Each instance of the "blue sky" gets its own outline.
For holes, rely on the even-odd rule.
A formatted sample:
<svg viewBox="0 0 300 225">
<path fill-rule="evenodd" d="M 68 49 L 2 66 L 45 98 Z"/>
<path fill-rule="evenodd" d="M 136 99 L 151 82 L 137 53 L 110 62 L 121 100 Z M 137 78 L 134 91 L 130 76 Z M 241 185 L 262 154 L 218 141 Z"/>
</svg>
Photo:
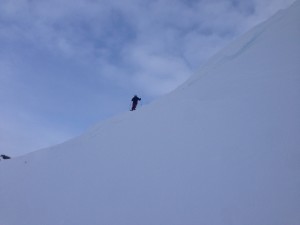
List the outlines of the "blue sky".
<svg viewBox="0 0 300 225">
<path fill-rule="evenodd" d="M 143 98 L 143 104 L 147 104 L 174 89 L 197 71 L 207 59 L 223 47 L 258 23 L 268 18 L 280 9 L 288 7 L 295 0 L 132 0 L 51 0 L 2 0 L 0 7 L 0 99 L 1 103 L 0 120 L 0 153 L 15 156 L 62 142 L 83 132 L 95 123 L 117 114 L 129 110 L 130 100 L 135 93 Z"/>
</svg>

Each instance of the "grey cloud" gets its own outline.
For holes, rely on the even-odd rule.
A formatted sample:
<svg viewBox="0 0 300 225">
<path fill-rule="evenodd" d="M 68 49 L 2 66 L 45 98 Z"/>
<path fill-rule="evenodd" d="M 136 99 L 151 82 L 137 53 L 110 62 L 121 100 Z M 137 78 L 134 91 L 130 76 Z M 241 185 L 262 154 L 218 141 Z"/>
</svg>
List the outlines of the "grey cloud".
<svg viewBox="0 0 300 225">
<path fill-rule="evenodd" d="M 138 67 L 148 69 L 152 68 L 151 60 L 144 60 L 140 66 L 141 61 L 134 59 L 135 52 L 138 47 L 151 59 L 155 56 L 163 61 L 164 57 L 176 57 L 180 64 L 185 64 L 185 72 L 190 73 L 202 64 L 205 59 L 238 35 L 263 18 L 264 7 L 270 11 L 266 14 L 271 14 L 275 8 L 288 4 L 281 0 L 249 1 L 233 1 L 215 0 L 211 1 L 181 0 L 173 0 L 139 1 L 135 0 L 113 1 L 100 0 L 90 1 L 81 0 L 71 1 L 62 1 L 58 0 L 48 1 L 23 1 L 5 0 L 0 9 L 2 30 L 0 39 L 12 45 L 29 42 L 32 49 L 37 48 L 59 57 L 63 60 L 68 59 L 86 63 L 95 66 L 100 62 L 107 62 L 109 67 L 118 67 L 125 71 L 128 70 L 128 75 Z M 159 77 L 159 70 L 157 74 L 147 73 L 151 76 Z M 275 2 L 276 7 L 271 7 L 271 2 Z M 113 79 L 118 79 L 118 75 L 113 75 Z M 178 80 L 175 75 L 173 79 Z M 188 76 L 184 73 L 183 77 Z"/>
</svg>

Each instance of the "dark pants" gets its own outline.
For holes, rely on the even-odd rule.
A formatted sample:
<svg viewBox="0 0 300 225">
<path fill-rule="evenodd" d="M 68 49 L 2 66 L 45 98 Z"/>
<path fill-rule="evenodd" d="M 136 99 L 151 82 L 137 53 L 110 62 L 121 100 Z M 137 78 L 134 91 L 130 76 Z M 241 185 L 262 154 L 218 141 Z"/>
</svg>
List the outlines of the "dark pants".
<svg viewBox="0 0 300 225">
<path fill-rule="evenodd" d="M 132 105 L 132 110 L 131 108 L 132 111 L 136 109 L 137 103 L 138 102 L 133 102 Z"/>
</svg>

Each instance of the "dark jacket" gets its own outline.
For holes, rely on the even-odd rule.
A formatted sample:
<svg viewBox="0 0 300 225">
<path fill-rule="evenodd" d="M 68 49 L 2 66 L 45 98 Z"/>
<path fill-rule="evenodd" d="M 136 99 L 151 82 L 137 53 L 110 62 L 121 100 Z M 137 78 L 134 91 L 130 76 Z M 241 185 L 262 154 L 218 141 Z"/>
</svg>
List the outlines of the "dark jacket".
<svg viewBox="0 0 300 225">
<path fill-rule="evenodd" d="M 135 103 L 136 103 L 142 99 L 136 96 L 135 95 L 132 99 L 132 102 Z"/>
</svg>

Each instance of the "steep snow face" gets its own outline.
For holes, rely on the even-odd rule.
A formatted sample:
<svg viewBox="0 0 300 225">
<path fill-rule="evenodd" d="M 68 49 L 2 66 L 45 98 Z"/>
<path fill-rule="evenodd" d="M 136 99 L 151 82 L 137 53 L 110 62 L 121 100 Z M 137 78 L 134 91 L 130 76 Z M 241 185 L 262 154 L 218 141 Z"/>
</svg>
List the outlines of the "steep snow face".
<svg viewBox="0 0 300 225">
<path fill-rule="evenodd" d="M 205 68 L 172 93 L 149 105 L 113 118 L 96 126 L 84 135 L 60 145 L 11 160 L 0 163 L 0 225 L 97 225 L 101 224 L 112 225 L 142 224 L 147 225 L 197 225 L 201 224 L 218 225 L 299 225 L 300 217 L 300 104 L 300 4 L 298 0 L 290 9 L 280 12 L 275 16 L 252 30 L 222 51 L 207 63 Z"/>
</svg>

